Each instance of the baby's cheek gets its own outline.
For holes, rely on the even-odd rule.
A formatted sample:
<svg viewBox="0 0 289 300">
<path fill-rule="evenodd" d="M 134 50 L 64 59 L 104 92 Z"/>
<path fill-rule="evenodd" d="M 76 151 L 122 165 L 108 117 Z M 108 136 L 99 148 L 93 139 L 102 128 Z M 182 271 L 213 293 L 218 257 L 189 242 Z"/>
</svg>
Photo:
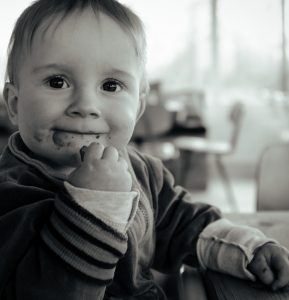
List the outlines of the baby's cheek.
<svg viewBox="0 0 289 300">
<path fill-rule="evenodd" d="M 132 136 L 135 126 L 135 120 L 128 116 L 126 117 L 128 118 L 119 118 L 116 120 L 114 120 L 118 122 L 114 122 L 111 127 L 111 133 L 112 133 L 111 138 L 111 142 L 115 147 L 122 146 L 120 147 L 126 146 L 129 142 Z"/>
</svg>

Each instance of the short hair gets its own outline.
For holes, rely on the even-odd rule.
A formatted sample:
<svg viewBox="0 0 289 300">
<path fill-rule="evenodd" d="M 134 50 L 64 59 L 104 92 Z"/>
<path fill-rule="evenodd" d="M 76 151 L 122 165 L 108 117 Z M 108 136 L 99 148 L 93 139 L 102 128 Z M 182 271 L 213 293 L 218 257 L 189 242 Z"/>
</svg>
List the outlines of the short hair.
<svg viewBox="0 0 289 300">
<path fill-rule="evenodd" d="M 91 8 L 94 12 L 96 14 L 100 12 L 110 17 L 126 31 L 133 41 L 137 56 L 138 56 L 143 63 L 145 63 L 146 57 L 146 43 L 144 26 L 141 20 L 134 12 L 124 5 L 115 0 L 37 0 L 24 10 L 18 19 L 14 27 L 10 40 L 8 50 L 8 57 L 6 73 L 6 81 L 17 85 L 17 70 L 19 67 L 21 59 L 31 48 L 35 34 L 42 25 L 44 32 L 51 25 L 56 17 L 61 17 L 60 22 L 68 15 L 76 11 L 81 11 L 87 8 Z"/>
</svg>

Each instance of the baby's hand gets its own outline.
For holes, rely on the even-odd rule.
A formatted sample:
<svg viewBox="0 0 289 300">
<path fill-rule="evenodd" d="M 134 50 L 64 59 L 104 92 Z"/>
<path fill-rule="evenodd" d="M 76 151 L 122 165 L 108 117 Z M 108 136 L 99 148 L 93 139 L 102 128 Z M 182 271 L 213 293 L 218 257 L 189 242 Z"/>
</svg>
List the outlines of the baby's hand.
<svg viewBox="0 0 289 300">
<path fill-rule="evenodd" d="M 97 143 L 91 143 L 88 147 L 84 155 L 83 161 L 80 166 L 70 174 L 68 180 L 72 185 L 83 188 L 106 191 L 125 192 L 131 191 L 132 185 L 132 180 L 131 175 L 128 170 L 128 165 L 124 158 L 120 157 L 117 149 L 112 146 L 105 147 L 101 144 Z"/>
<path fill-rule="evenodd" d="M 248 266 L 249 271 L 253 273 L 260 281 L 267 285 L 271 286 L 273 290 L 279 289 L 284 287 L 289 284 L 289 251 L 279 245 L 271 243 L 267 243 L 258 249 L 254 256 L 253 260 L 251 262 Z"/>
</svg>

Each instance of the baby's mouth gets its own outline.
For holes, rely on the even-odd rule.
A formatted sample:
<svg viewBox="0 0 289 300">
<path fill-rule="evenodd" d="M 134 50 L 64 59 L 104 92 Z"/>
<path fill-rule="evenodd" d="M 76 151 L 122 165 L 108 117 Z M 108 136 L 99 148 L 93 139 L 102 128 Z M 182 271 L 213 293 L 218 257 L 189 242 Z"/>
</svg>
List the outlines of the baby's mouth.
<svg viewBox="0 0 289 300">
<path fill-rule="evenodd" d="M 106 135 L 106 133 L 84 132 L 70 131 L 58 129 L 54 129 L 52 137 L 54 144 L 59 147 L 73 147 L 73 146 L 78 148 L 83 146 L 87 146 L 93 142 L 96 142 L 101 139 Z"/>
</svg>

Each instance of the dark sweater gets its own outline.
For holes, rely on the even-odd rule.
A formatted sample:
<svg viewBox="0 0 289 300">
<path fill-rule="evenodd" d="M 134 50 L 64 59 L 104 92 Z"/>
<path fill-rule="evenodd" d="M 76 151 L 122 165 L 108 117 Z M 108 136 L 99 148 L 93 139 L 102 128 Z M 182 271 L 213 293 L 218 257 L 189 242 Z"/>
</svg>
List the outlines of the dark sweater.
<svg viewBox="0 0 289 300">
<path fill-rule="evenodd" d="M 140 192 L 140 199 L 136 213 L 127 232 L 122 234 L 77 204 L 69 195 L 63 185 L 65 178 L 58 178 L 49 174 L 44 165 L 32 158 L 32 155 L 22 142 L 21 137 L 17 134 L 10 139 L 9 144 L 1 157 L 0 168 L 0 299 L 32 300 L 36 299 L 71 300 L 108 298 L 114 296 L 124 299 L 163 299 L 163 295 L 152 279 L 151 268 L 164 272 L 172 272 L 177 270 L 183 262 L 198 267 L 196 245 L 200 232 L 210 223 L 220 218 L 220 214 L 217 209 L 206 204 L 194 202 L 188 192 L 179 186 L 174 186 L 173 176 L 167 171 L 159 160 L 139 153 L 133 149 L 129 149 L 129 155 Z"/>
</svg>

